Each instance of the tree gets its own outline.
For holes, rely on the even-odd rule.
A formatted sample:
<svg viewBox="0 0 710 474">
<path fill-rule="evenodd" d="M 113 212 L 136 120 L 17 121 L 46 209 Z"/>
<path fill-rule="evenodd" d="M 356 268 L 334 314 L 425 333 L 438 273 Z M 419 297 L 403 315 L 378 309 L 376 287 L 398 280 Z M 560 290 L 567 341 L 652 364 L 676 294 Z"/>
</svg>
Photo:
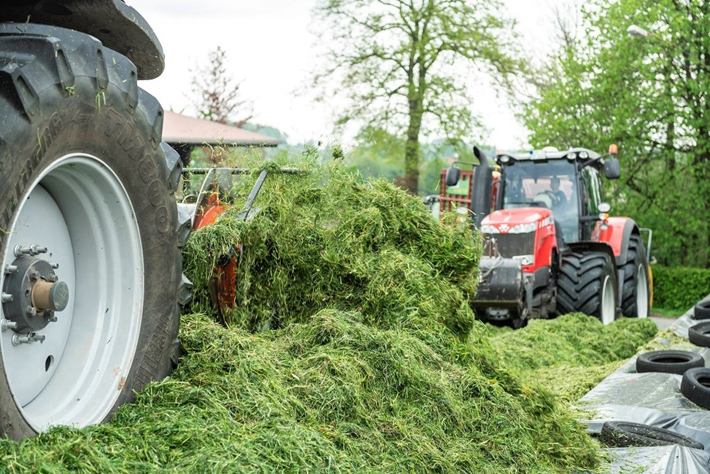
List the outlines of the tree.
<svg viewBox="0 0 710 474">
<path fill-rule="evenodd" d="M 451 138 L 470 137 L 472 127 L 477 124 L 469 89 L 476 84 L 482 73 L 492 73 L 495 84 L 509 88 L 511 76 L 522 68 L 514 43 L 513 22 L 504 18 L 498 0 L 322 0 L 315 10 L 325 21 L 322 43 L 329 45 L 324 68 L 315 75 L 315 84 L 323 89 L 322 98 L 341 96 L 347 104 L 337 123 L 342 125 L 354 119 L 362 120 L 369 126 L 383 128 L 405 136 L 404 163 L 406 188 L 414 194 L 418 188 L 421 135 L 434 130 Z"/>
<path fill-rule="evenodd" d="M 608 195 L 614 200 L 617 212 L 632 216 L 642 225 L 654 229 L 654 253 L 662 263 L 675 265 L 710 266 L 710 230 L 706 217 L 710 202 L 710 57 L 710 2 L 695 0 L 598 0 L 584 12 L 585 39 L 564 50 L 555 58 L 558 73 L 545 86 L 526 112 L 527 126 L 532 132 L 531 141 L 536 147 L 551 144 L 562 147 L 578 145 L 604 149 L 612 142 L 618 142 L 621 151 L 622 179 Z M 631 37 L 625 31 L 632 22 L 654 30 L 654 35 L 647 38 Z"/>
<path fill-rule="evenodd" d="M 227 54 L 220 46 L 217 49 L 208 53 L 208 64 L 199 66 L 195 69 L 190 71 L 193 77 L 191 83 L 193 96 L 193 104 L 203 118 L 216 122 L 225 123 L 230 119 L 239 127 L 243 126 L 252 116 L 251 104 L 247 101 L 239 99 L 241 83 L 235 82 L 226 70 Z M 238 119 L 233 118 L 236 113 L 242 114 L 242 118 Z"/>
</svg>

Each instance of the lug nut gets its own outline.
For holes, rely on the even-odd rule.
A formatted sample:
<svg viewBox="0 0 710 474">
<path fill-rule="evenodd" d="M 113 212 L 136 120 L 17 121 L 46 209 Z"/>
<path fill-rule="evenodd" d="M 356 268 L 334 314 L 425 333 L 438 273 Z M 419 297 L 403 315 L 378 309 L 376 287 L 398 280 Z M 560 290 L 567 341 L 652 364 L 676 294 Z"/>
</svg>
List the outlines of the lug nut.
<svg viewBox="0 0 710 474">
<path fill-rule="evenodd" d="M 44 254 L 42 253 L 47 253 L 48 250 L 47 247 L 41 247 L 37 245 L 34 244 L 30 246 L 30 255 L 34 256 L 35 255 Z"/>
<path fill-rule="evenodd" d="M 30 254 L 31 250 L 28 248 L 23 247 L 19 245 L 18 245 L 14 247 L 14 256 L 19 257 Z"/>
<path fill-rule="evenodd" d="M 12 294 L 2 293 L 1 297 L 0 298 L 3 304 L 4 303 L 13 301 L 13 296 Z"/>
<path fill-rule="evenodd" d="M 54 270 L 59 269 L 59 264 L 57 263 L 51 263 L 50 265 Z"/>
<path fill-rule="evenodd" d="M 22 335 L 16 334 L 12 336 L 12 342 L 13 346 L 17 346 L 23 344 L 28 344 L 36 342 L 44 343 L 42 342 L 46 339 L 44 335 L 39 335 L 35 333 L 30 333 L 26 335 Z"/>
<path fill-rule="evenodd" d="M 26 310 L 26 314 L 31 317 L 32 317 L 36 316 L 37 312 L 35 308 L 32 306 L 27 306 Z"/>
<path fill-rule="evenodd" d="M 35 244 L 33 244 L 28 247 L 23 247 L 19 245 L 15 246 L 14 253 L 16 257 L 20 257 L 26 255 L 35 256 L 46 252 L 49 250 L 45 247 L 41 247 Z"/>
<path fill-rule="evenodd" d="M 8 329 L 16 329 L 18 325 L 17 322 L 5 319 L 4 319 L 0 321 L 0 329 L 3 333 L 4 332 Z"/>
<path fill-rule="evenodd" d="M 7 275 L 15 273 L 18 269 L 17 266 L 13 265 L 7 265 L 5 268 L 5 274 Z"/>
<path fill-rule="evenodd" d="M 34 270 L 29 273 L 30 280 L 38 280 L 40 277 L 41 276 L 39 272 Z"/>
</svg>

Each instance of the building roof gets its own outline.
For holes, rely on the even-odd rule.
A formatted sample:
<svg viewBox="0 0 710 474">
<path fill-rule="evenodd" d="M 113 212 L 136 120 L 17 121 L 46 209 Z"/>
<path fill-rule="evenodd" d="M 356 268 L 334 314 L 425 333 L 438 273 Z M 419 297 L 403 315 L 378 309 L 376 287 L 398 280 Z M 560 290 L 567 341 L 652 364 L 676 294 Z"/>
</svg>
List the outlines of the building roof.
<svg viewBox="0 0 710 474">
<path fill-rule="evenodd" d="M 259 134 L 228 125 L 186 116 L 165 110 L 163 133 L 163 140 L 171 144 L 179 144 L 200 145 L 204 144 L 215 145 L 262 146 L 276 146 L 280 143 L 278 139 Z"/>
</svg>

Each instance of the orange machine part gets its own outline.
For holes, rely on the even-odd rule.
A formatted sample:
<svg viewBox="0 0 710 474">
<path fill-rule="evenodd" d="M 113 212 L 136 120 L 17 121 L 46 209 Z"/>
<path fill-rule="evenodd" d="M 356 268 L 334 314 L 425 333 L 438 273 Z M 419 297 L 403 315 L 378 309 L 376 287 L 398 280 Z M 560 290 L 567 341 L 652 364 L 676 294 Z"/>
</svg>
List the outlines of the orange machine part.
<svg viewBox="0 0 710 474">
<path fill-rule="evenodd" d="M 224 324 L 223 310 L 227 308 L 233 309 L 235 306 L 237 263 L 236 257 L 233 254 L 225 264 L 217 264 L 214 269 L 214 274 L 210 284 L 210 291 L 213 302 L 217 309 L 220 317 Z M 196 213 L 194 226 L 195 230 L 214 224 L 222 213 L 231 207 L 221 203 L 216 193 L 209 196 L 204 206 Z M 237 245 L 236 252 L 241 251 L 241 245 Z"/>
<path fill-rule="evenodd" d="M 212 194 L 208 198 L 206 203 L 198 209 L 195 218 L 194 229 L 196 230 L 215 223 L 220 215 L 231 206 L 227 206 L 223 205 L 216 194 Z"/>
</svg>

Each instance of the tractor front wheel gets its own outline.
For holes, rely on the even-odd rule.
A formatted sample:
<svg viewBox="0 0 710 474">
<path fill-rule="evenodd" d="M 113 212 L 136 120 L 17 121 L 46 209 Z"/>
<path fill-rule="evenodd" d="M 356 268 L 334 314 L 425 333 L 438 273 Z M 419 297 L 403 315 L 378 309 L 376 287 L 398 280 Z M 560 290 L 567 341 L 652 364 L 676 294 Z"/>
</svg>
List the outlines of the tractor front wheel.
<svg viewBox="0 0 710 474">
<path fill-rule="evenodd" d="M 605 325 L 610 323 L 616 319 L 617 283 L 612 260 L 608 254 L 601 252 L 589 252 L 583 253 L 571 252 L 563 255 L 558 280 L 557 313 L 559 315 L 575 312 L 579 312 L 596 317 Z"/>
</svg>

